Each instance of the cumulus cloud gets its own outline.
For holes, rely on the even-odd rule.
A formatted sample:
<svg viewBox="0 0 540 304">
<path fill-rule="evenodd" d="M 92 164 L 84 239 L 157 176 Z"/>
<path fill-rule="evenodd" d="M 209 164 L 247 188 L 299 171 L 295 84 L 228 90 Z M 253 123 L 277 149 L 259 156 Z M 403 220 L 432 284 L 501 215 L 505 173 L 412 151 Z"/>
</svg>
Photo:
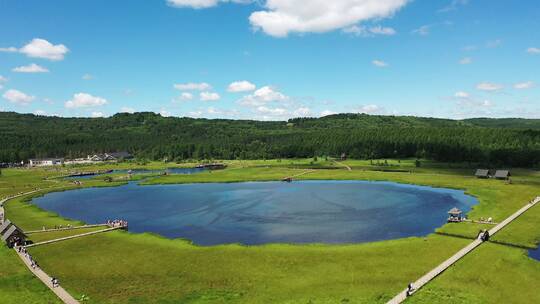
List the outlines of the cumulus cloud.
<svg viewBox="0 0 540 304">
<path fill-rule="evenodd" d="M 494 92 L 498 91 L 504 88 L 504 86 L 499 84 L 487 82 L 483 82 L 478 84 L 477 84 L 476 88 L 479 90 L 483 91 Z"/>
<path fill-rule="evenodd" d="M 65 55 L 69 50 L 66 46 L 62 44 L 54 45 L 44 39 L 36 38 L 21 48 L 19 52 L 24 54 L 28 56 L 28 57 L 49 59 L 55 61 L 63 60 Z"/>
<path fill-rule="evenodd" d="M 3 94 L 3 98 L 14 104 L 25 106 L 30 104 L 35 98 L 35 96 L 29 95 L 23 92 L 14 89 L 10 89 Z"/>
<path fill-rule="evenodd" d="M 39 110 L 35 110 L 33 113 L 34 115 L 39 116 L 46 116 L 47 114 L 47 112 L 43 110 L 37 109 Z"/>
<path fill-rule="evenodd" d="M 221 97 L 218 93 L 212 92 L 201 92 L 199 95 L 199 99 L 202 101 L 218 101 Z"/>
<path fill-rule="evenodd" d="M 336 112 L 329 110 L 325 110 L 321 112 L 320 115 L 322 117 L 330 115 L 338 114 Z"/>
<path fill-rule="evenodd" d="M 84 74 L 82 77 L 83 80 L 92 80 L 94 78 L 93 75 L 89 74 Z"/>
<path fill-rule="evenodd" d="M 24 66 L 17 67 L 12 69 L 13 72 L 24 73 L 46 73 L 50 71 L 46 68 L 41 66 L 34 63 L 32 63 L 32 64 Z"/>
<path fill-rule="evenodd" d="M 238 81 L 231 83 L 228 87 L 228 92 L 232 92 L 234 93 L 241 92 L 245 92 L 252 91 L 256 89 L 256 87 L 253 83 L 243 80 L 245 81 Z"/>
<path fill-rule="evenodd" d="M 211 85 L 207 84 L 209 83 L 201 82 L 203 83 L 188 83 L 178 84 L 174 84 L 174 88 L 181 91 L 206 91 L 212 89 Z"/>
<path fill-rule="evenodd" d="M 351 26 L 343 29 L 343 32 L 357 36 L 364 37 L 372 37 L 376 35 L 382 35 L 389 36 L 397 34 L 396 30 L 390 27 L 383 27 L 379 25 L 377 26 L 370 27 L 355 25 Z"/>
<path fill-rule="evenodd" d="M 92 112 L 91 115 L 92 118 L 100 118 L 105 117 L 105 116 L 103 112 L 99 112 L 95 111 L 96 112 Z"/>
<path fill-rule="evenodd" d="M 408 3 L 408 0 L 335 0 L 331 1 L 311 0 L 267 0 L 264 6 L 265 10 L 255 12 L 250 15 L 249 19 L 254 29 L 261 30 L 269 35 L 277 37 L 285 37 L 292 33 L 321 33 L 345 28 L 368 20 L 388 18 Z"/>
<path fill-rule="evenodd" d="M 531 47 L 527 49 L 527 53 L 532 54 L 540 54 L 540 48 L 535 47 Z"/>
<path fill-rule="evenodd" d="M 464 65 L 471 64 L 473 61 L 471 57 L 464 57 L 466 58 L 462 58 L 459 62 L 459 64 Z"/>
<path fill-rule="evenodd" d="M 165 109 L 161 109 L 159 113 L 162 117 L 168 117 L 172 116 L 172 113 L 168 111 Z"/>
<path fill-rule="evenodd" d="M 307 107 L 301 107 L 295 110 L 294 109 L 293 115 L 297 117 L 307 117 L 311 114 L 311 110 Z"/>
<path fill-rule="evenodd" d="M 181 92 L 180 99 L 184 101 L 191 100 L 194 98 L 193 94 L 188 92 L 183 92 L 182 94 Z"/>
<path fill-rule="evenodd" d="M 86 93 L 78 93 L 74 95 L 72 99 L 65 102 L 65 107 L 68 108 L 76 108 L 95 107 L 102 106 L 108 103 L 109 102 L 105 99 L 100 97 L 96 97 Z"/>
<path fill-rule="evenodd" d="M 388 63 L 381 60 L 373 60 L 372 63 L 374 66 L 384 68 L 384 67 L 388 67 L 389 65 Z"/>
<path fill-rule="evenodd" d="M 244 97 L 238 101 L 241 105 L 252 106 L 256 107 L 264 105 L 271 102 L 281 102 L 288 101 L 289 97 L 269 86 L 265 86 L 248 95 L 244 96 Z"/>
<path fill-rule="evenodd" d="M 531 81 L 528 81 L 526 82 L 513 84 L 515 85 L 513 87 L 520 90 L 533 88 L 535 84 Z"/>
</svg>

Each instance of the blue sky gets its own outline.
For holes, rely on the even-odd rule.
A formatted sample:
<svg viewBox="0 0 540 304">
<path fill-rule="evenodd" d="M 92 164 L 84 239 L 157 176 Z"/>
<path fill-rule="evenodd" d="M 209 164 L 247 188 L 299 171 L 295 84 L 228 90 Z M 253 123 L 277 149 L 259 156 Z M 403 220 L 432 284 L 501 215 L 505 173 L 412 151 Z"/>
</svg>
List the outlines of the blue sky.
<svg viewBox="0 0 540 304">
<path fill-rule="evenodd" d="M 540 118 L 540 9 L 537 1 L 468 0 L 270 0 L 260 1 L 238 0 L 150 0 L 146 1 L 110 0 L 79 1 L 65 0 L 0 0 L 0 110 L 63 116 L 109 116 L 118 112 L 149 111 L 175 116 L 276 120 L 300 116 L 319 116 L 332 113 L 353 112 L 457 118 L 476 117 L 517 117 Z"/>
</svg>

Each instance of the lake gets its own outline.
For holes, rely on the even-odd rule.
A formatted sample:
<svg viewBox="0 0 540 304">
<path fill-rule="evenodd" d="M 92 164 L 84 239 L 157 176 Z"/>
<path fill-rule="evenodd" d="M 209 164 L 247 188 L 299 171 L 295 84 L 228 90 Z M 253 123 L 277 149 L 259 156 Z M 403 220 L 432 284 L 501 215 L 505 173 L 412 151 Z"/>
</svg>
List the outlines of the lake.
<svg viewBox="0 0 540 304">
<path fill-rule="evenodd" d="M 66 178 L 71 179 L 78 180 L 85 179 L 90 179 L 99 176 L 107 174 L 126 174 L 130 173 L 135 175 L 140 174 L 160 174 L 165 172 L 168 174 L 192 174 L 199 173 L 208 169 L 204 168 L 169 168 L 165 169 L 160 170 L 156 169 L 155 170 L 149 169 L 116 169 L 109 173 L 100 173 L 91 175 L 75 176 L 70 176 Z"/>
<path fill-rule="evenodd" d="M 462 191 L 384 182 L 350 181 L 296 181 L 292 183 L 275 182 L 219 183 L 140 186 L 133 182 L 121 187 L 92 188 L 52 193 L 34 199 L 33 203 L 44 209 L 55 212 L 65 217 L 80 220 L 90 224 L 101 223 L 117 218 L 127 220 L 130 232 L 153 232 L 169 238 L 186 238 L 200 245 L 239 243 L 251 245 L 271 243 L 357 243 L 426 235 L 446 222 L 448 209 L 456 207 L 466 212 L 478 201 L 473 197 L 466 195 Z"/>
</svg>

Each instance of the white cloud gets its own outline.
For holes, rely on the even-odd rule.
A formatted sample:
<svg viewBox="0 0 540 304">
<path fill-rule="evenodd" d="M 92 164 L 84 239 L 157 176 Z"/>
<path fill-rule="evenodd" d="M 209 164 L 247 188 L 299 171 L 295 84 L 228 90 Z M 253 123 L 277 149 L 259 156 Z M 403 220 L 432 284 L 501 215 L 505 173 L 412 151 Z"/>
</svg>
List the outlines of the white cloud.
<svg viewBox="0 0 540 304">
<path fill-rule="evenodd" d="M 170 112 L 165 109 L 161 109 L 159 113 L 162 117 L 168 117 L 172 116 L 171 112 Z"/>
<path fill-rule="evenodd" d="M 455 99 L 456 98 L 463 99 L 468 99 L 470 98 L 470 94 L 466 92 L 462 91 L 459 91 L 454 94 Z"/>
<path fill-rule="evenodd" d="M 343 29 L 344 34 L 345 33 L 352 34 L 356 36 L 367 37 L 372 37 L 376 35 L 384 35 L 389 36 L 397 34 L 396 30 L 390 27 L 383 27 L 379 25 L 378 26 L 370 27 L 354 25 Z"/>
<path fill-rule="evenodd" d="M 254 29 L 261 30 L 269 35 L 277 37 L 285 37 L 292 33 L 319 33 L 331 31 L 344 28 L 366 21 L 375 19 L 379 20 L 385 18 L 391 17 L 396 12 L 407 4 L 409 0 L 335 0 L 331 1 L 317 0 L 267 0 L 264 6 L 266 10 L 253 12 L 249 18 Z"/>
<path fill-rule="evenodd" d="M 123 113 L 131 113 L 131 114 L 135 112 L 135 109 L 130 107 L 121 107 L 120 112 Z"/>
<path fill-rule="evenodd" d="M 465 51 L 473 51 L 478 49 L 479 48 L 475 45 L 470 45 L 463 47 L 462 50 Z"/>
<path fill-rule="evenodd" d="M 483 82 L 478 84 L 477 85 L 476 87 L 478 90 L 492 92 L 498 91 L 504 88 L 504 86 L 499 84 L 487 82 Z"/>
<path fill-rule="evenodd" d="M 197 118 L 202 116 L 203 114 L 203 112 L 201 111 L 190 111 L 189 113 L 188 111 L 188 116 L 191 117 Z"/>
<path fill-rule="evenodd" d="M 11 70 L 14 72 L 23 73 L 46 73 L 50 71 L 46 68 L 41 66 L 34 63 L 32 63 L 32 64 L 24 66 L 17 67 Z"/>
<path fill-rule="evenodd" d="M 35 115 L 40 116 L 46 116 L 47 114 L 47 112 L 43 110 L 38 110 L 40 109 L 36 110 L 32 113 Z"/>
<path fill-rule="evenodd" d="M 245 92 L 252 91 L 256 89 L 256 87 L 253 83 L 243 80 L 245 81 L 238 81 L 231 83 L 228 87 L 228 92 L 232 92 L 234 93 L 241 92 Z"/>
<path fill-rule="evenodd" d="M 94 78 L 93 75 L 89 74 L 84 74 L 82 77 L 83 80 L 92 80 Z"/>
<path fill-rule="evenodd" d="M 462 58 L 459 62 L 459 64 L 465 65 L 470 64 L 473 62 L 472 58 L 470 57 L 464 57 L 466 58 Z"/>
<path fill-rule="evenodd" d="M 35 98 L 35 96 L 28 95 L 23 92 L 14 89 L 10 89 L 3 94 L 3 98 L 14 104 L 25 106 L 30 104 Z"/>
<path fill-rule="evenodd" d="M 3 83 L 7 82 L 8 80 L 7 78 L 2 76 L 1 74 L 0 77 L 0 89 L 1 91 L 4 87 L 3 88 Z"/>
<path fill-rule="evenodd" d="M 100 97 L 96 97 L 86 93 L 76 93 L 78 94 L 74 94 L 73 98 L 70 100 L 65 102 L 65 107 L 68 108 L 75 108 L 94 107 L 101 106 L 106 104 L 109 102 L 105 99 Z"/>
<path fill-rule="evenodd" d="M 437 12 L 444 13 L 457 10 L 458 8 L 459 7 L 468 4 L 469 0 L 452 0 L 449 5 L 448 5 Z"/>
<path fill-rule="evenodd" d="M 29 57 L 38 58 L 42 58 L 56 61 L 63 60 L 65 55 L 69 50 L 66 46 L 62 44 L 54 45 L 44 39 L 36 38 L 21 48 L 18 52 L 25 54 Z"/>
<path fill-rule="evenodd" d="M 203 83 L 190 83 L 178 84 L 174 84 L 174 88 L 181 91 L 206 91 L 212 89 L 211 85 L 207 84 L 209 83 L 201 82 Z"/>
<path fill-rule="evenodd" d="M 388 63 L 380 60 L 373 60 L 372 63 L 374 66 L 383 68 L 384 67 L 388 67 L 389 65 Z"/>
<path fill-rule="evenodd" d="M 286 109 L 282 108 L 271 108 L 264 106 L 260 106 L 256 108 L 256 112 L 260 114 L 274 116 L 283 116 L 287 114 L 288 112 Z"/>
<path fill-rule="evenodd" d="M 338 114 L 336 112 L 329 110 L 325 110 L 321 112 L 320 115 L 322 117 L 330 115 Z"/>
<path fill-rule="evenodd" d="M 289 100 L 289 97 L 276 90 L 269 86 L 265 86 L 246 96 L 239 100 L 239 103 L 243 105 L 256 107 L 258 106 L 262 106 L 270 102 L 281 102 Z"/>
<path fill-rule="evenodd" d="M 417 34 L 422 36 L 426 36 L 430 34 L 430 30 L 432 26 L 430 25 L 424 25 L 418 28 L 413 30 L 412 32 L 413 34 Z"/>
<path fill-rule="evenodd" d="M 186 8 L 201 9 L 213 7 L 218 5 L 219 2 L 229 2 L 243 4 L 247 4 L 253 2 L 252 0 L 167 0 L 167 3 L 171 6 L 181 8 Z"/>
<path fill-rule="evenodd" d="M 199 96 L 200 100 L 203 101 L 218 101 L 221 97 L 218 93 L 210 92 L 201 92 Z"/>
<path fill-rule="evenodd" d="M 527 49 L 527 53 L 532 54 L 540 54 L 540 48 L 532 47 L 531 47 Z"/>
<path fill-rule="evenodd" d="M 534 82 L 530 81 L 526 82 L 513 84 L 515 89 L 521 89 L 519 90 L 525 89 L 529 89 L 534 87 Z"/>
<path fill-rule="evenodd" d="M 91 115 L 92 118 L 100 118 L 105 117 L 104 113 L 102 112 L 92 112 Z"/>
<path fill-rule="evenodd" d="M 4 48 L 0 48 L 0 52 L 6 52 L 11 53 L 18 52 L 18 49 L 14 47 L 2 47 Z"/>
<path fill-rule="evenodd" d="M 356 112 L 367 114 L 379 114 L 385 111 L 383 110 L 385 109 L 377 105 L 372 104 L 368 105 L 365 105 L 356 110 Z"/>
<path fill-rule="evenodd" d="M 192 100 L 194 97 L 192 93 L 187 92 L 183 92 L 182 94 L 181 92 L 180 99 L 185 101 L 188 100 Z"/>
<path fill-rule="evenodd" d="M 297 117 L 307 117 L 311 114 L 311 110 L 307 107 L 301 107 L 295 110 L 294 109 L 293 115 Z"/>
</svg>

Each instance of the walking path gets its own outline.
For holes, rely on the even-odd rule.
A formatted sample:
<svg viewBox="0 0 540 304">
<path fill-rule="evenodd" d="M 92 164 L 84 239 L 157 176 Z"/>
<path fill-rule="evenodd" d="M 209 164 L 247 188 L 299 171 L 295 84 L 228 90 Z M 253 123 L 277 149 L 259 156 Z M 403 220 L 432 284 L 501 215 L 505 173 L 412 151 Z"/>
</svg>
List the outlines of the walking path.
<svg viewBox="0 0 540 304">
<path fill-rule="evenodd" d="M 338 165 L 345 167 L 348 171 L 352 171 L 352 168 L 349 166 L 341 162 L 337 161 L 334 160 L 333 162 Z"/>
<path fill-rule="evenodd" d="M 25 256 L 23 252 L 19 252 L 16 248 L 15 251 L 20 258 L 30 271 L 57 295 L 57 297 L 61 299 L 64 303 L 69 304 L 78 304 L 79 302 L 74 298 L 65 290 L 61 286 L 53 287 L 52 282 L 52 277 L 51 277 L 38 267 L 33 268 L 30 259 Z"/>
<path fill-rule="evenodd" d="M 451 266 L 483 243 L 483 241 L 478 238 L 457 253 L 429 272 L 412 284 L 413 288 L 412 294 L 414 293 Z M 530 202 L 522 208 L 493 228 L 489 232 L 490 237 L 502 229 L 528 210 L 540 202 L 540 197 L 538 197 Z M 407 289 L 405 289 L 386 304 L 397 304 L 401 303 L 407 299 Z"/>
<path fill-rule="evenodd" d="M 28 234 L 34 234 L 38 233 L 49 232 L 62 231 L 79 229 L 90 228 L 105 226 L 109 226 L 106 224 L 95 224 L 93 225 L 88 225 L 69 227 L 59 228 L 40 230 L 26 231 L 23 233 Z"/>
<path fill-rule="evenodd" d="M 29 248 L 47 244 L 55 243 L 58 242 L 87 236 L 102 233 L 111 231 L 119 229 L 123 229 L 126 227 L 119 226 L 115 227 L 114 227 L 86 233 L 70 236 L 51 240 L 35 243 L 28 245 L 25 246 L 25 248 Z"/>
<path fill-rule="evenodd" d="M 4 222 L 5 218 L 5 211 L 3 205 L 3 204 L 9 200 L 22 196 L 30 194 L 41 191 L 41 189 L 37 189 L 29 192 L 21 193 L 3 198 L 4 199 L 0 200 L 0 224 L 2 224 Z"/>
<path fill-rule="evenodd" d="M 285 177 L 281 180 L 288 180 L 292 181 L 294 178 L 310 173 L 315 172 L 315 170 L 311 169 L 307 169 L 309 170 L 306 170 L 302 172 L 295 175 L 289 176 L 287 177 Z"/>
</svg>

